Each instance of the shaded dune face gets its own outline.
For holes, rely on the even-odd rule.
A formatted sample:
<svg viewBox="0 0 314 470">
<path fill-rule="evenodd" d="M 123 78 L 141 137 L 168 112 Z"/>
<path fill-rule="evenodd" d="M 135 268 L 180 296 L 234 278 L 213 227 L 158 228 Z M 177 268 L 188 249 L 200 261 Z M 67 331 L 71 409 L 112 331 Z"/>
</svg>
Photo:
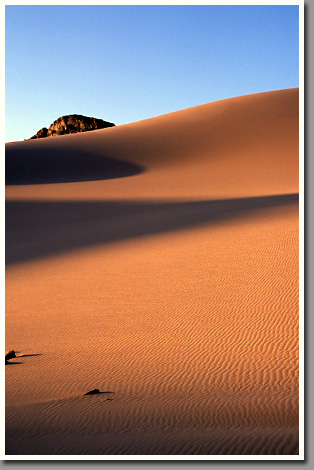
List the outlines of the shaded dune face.
<svg viewBox="0 0 314 470">
<path fill-rule="evenodd" d="M 49 202 L 27 201 L 6 201 L 6 263 L 10 264 L 28 260 L 87 246 L 97 245 L 137 237 L 147 236 L 170 231 L 186 229 L 195 226 L 218 224 L 226 220 L 251 217 L 264 210 L 279 207 L 287 207 L 298 204 L 298 194 L 224 200 L 183 202 L 148 203 L 111 201 L 104 202 L 88 201 Z M 66 230 L 71 225 L 71 231 Z"/>
<path fill-rule="evenodd" d="M 299 455 L 299 243 L 299 164 L 298 89 L 292 89 L 241 97 L 208 104 L 135 123 L 84 133 L 6 144 L 6 350 L 20 351 L 17 358 L 11 358 L 6 368 L 6 452 L 11 455 Z M 105 392 L 84 397 L 85 392 L 97 389 Z"/>
<path fill-rule="evenodd" d="M 7 155 L 5 173 L 6 185 L 26 185 L 35 184 L 66 183 L 84 181 L 104 180 L 114 178 L 120 178 L 135 175 L 143 171 L 141 167 L 137 165 L 104 156 L 100 157 L 84 150 L 76 149 L 61 149 L 57 146 L 50 145 L 45 148 L 38 146 L 22 148 L 18 146 L 12 149 Z"/>
</svg>

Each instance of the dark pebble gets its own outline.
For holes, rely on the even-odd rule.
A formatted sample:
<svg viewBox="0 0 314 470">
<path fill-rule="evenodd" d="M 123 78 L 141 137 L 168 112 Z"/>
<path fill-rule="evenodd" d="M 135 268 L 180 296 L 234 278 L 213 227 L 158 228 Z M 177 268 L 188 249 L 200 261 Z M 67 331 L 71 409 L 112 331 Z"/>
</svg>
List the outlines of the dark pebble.
<svg viewBox="0 0 314 470">
<path fill-rule="evenodd" d="M 99 394 L 101 393 L 98 389 L 94 389 L 94 390 L 88 392 L 84 394 L 84 396 L 87 395 Z"/>
</svg>

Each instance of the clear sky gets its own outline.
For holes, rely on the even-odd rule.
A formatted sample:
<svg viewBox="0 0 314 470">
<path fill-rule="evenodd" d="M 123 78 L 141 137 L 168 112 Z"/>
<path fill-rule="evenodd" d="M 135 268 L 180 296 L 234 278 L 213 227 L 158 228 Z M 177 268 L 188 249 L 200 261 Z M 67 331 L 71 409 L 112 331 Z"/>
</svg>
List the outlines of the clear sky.
<svg viewBox="0 0 314 470">
<path fill-rule="evenodd" d="M 119 125 L 144 119 L 214 101 L 242 95 L 299 86 L 299 28 L 298 6 L 215 6 L 211 5 L 191 6 L 105 6 L 23 6 L 6 5 L 5 10 L 5 138 L 7 142 L 29 138 L 44 126 L 48 127 L 58 117 L 68 114 L 81 114 L 107 120 Z"/>
</svg>

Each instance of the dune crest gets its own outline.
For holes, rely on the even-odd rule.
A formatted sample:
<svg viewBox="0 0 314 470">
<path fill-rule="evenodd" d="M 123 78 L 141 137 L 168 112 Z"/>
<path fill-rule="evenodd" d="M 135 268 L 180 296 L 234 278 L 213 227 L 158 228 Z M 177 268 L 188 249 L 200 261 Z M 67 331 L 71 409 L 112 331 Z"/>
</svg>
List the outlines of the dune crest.
<svg viewBox="0 0 314 470">
<path fill-rule="evenodd" d="M 69 186 L 17 187 L 6 187 L 6 193 L 9 198 L 65 199 L 142 198 L 198 199 L 230 197 L 261 196 L 298 192 L 298 121 L 299 117 L 298 110 L 299 97 L 298 88 L 246 96 L 207 104 L 127 125 L 84 133 L 61 136 L 55 138 L 6 144 L 6 161 L 9 168 L 7 177 L 14 181 L 19 170 L 19 165 L 23 165 L 23 175 L 29 158 L 31 167 L 36 166 L 38 173 L 44 174 L 52 169 L 46 164 L 51 165 L 55 154 L 57 169 L 52 168 L 55 174 L 59 171 L 60 183 L 71 167 L 75 173 L 75 154 L 86 174 L 95 172 L 93 167 L 101 168 L 106 160 L 117 161 L 115 179 L 118 175 L 118 162 L 124 162 L 121 166 L 121 177 L 125 174 L 123 165 L 129 165 L 141 173 L 140 178 L 130 178 L 122 184 L 115 180 L 109 181 L 104 186 L 101 182 L 81 185 L 76 192 Z M 41 183 L 53 182 L 47 180 L 49 173 Z M 104 168 L 100 174 L 106 180 Z"/>
</svg>

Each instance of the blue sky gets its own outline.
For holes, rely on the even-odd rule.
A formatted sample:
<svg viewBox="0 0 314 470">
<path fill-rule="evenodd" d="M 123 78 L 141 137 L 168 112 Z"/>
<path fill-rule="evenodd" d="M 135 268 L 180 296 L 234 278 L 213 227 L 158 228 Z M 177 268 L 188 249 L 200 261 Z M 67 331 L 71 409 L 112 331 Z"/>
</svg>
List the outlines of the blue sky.
<svg viewBox="0 0 314 470">
<path fill-rule="evenodd" d="M 191 6 L 104 6 L 22 6 L 6 5 L 5 12 L 5 142 L 29 138 L 42 127 L 47 127 L 60 116 L 75 113 L 104 119 L 119 125 L 214 101 L 242 95 L 299 86 L 299 29 L 298 6 L 215 6 L 211 5 Z"/>
</svg>

